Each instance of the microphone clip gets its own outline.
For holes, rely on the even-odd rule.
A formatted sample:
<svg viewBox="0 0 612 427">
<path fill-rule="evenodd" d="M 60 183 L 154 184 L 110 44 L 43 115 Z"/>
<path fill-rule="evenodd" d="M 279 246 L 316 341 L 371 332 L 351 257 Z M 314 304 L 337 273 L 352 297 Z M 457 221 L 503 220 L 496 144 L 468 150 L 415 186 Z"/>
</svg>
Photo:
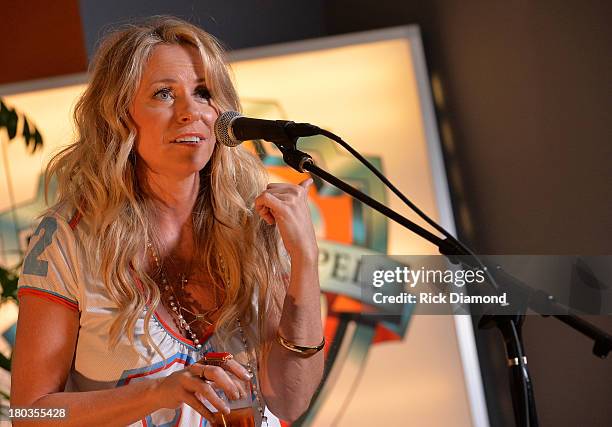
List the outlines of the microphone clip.
<svg viewBox="0 0 612 427">
<path fill-rule="evenodd" d="M 315 164 L 311 156 L 295 148 L 291 149 L 278 147 L 283 154 L 283 159 L 287 165 L 291 166 L 292 168 L 301 173 L 307 172 L 306 171 L 303 166 Z"/>
<path fill-rule="evenodd" d="M 308 164 L 314 164 L 312 157 L 308 154 L 297 149 L 296 147 L 298 136 L 294 136 L 285 138 L 281 140 L 270 141 L 276 145 L 283 155 L 284 162 L 295 170 L 301 173 L 305 172 L 304 166 Z"/>
</svg>

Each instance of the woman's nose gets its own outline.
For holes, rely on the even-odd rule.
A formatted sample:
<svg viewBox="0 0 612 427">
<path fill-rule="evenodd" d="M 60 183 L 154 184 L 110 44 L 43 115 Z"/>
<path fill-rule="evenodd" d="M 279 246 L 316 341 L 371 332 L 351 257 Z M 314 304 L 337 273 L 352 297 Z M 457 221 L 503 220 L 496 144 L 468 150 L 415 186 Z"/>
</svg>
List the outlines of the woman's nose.
<svg viewBox="0 0 612 427">
<path fill-rule="evenodd" d="M 210 102 L 206 103 L 197 102 L 194 100 L 188 100 L 183 101 L 177 110 L 177 120 L 182 124 L 188 124 L 200 120 L 204 122 L 208 125 L 212 125 L 216 118 L 216 111 L 213 106 L 210 105 Z"/>
<path fill-rule="evenodd" d="M 176 110 L 177 121 L 183 124 L 190 123 L 199 119 L 200 115 L 199 109 L 197 107 L 194 102 L 186 99 L 181 102 L 176 103 L 178 104 Z"/>
</svg>

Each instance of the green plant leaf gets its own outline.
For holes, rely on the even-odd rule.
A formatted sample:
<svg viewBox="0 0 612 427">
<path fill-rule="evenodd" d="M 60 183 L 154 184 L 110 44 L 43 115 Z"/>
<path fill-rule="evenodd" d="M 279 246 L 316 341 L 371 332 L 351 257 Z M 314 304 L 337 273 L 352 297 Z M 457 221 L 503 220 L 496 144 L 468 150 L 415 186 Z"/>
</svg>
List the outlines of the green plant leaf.
<svg viewBox="0 0 612 427">
<path fill-rule="evenodd" d="M 4 103 L 0 100 L 0 129 L 5 128 L 8 121 L 9 110 L 8 109 Z"/>
<path fill-rule="evenodd" d="M 12 370 L 11 369 L 11 360 L 5 357 L 4 355 L 0 354 L 0 367 L 8 371 Z"/>
<path fill-rule="evenodd" d="M 18 116 L 16 111 L 14 110 L 16 109 L 10 109 L 8 114 L 8 118 L 6 123 L 7 133 L 8 131 L 9 140 L 10 140 L 14 139 L 17 133 Z"/>
<path fill-rule="evenodd" d="M 31 142 L 32 136 L 30 132 L 30 127 L 27 118 L 23 117 L 24 122 L 23 127 L 22 134 L 24 138 L 26 146 L 27 148 Z"/>
<path fill-rule="evenodd" d="M 13 271 L 0 267 L 0 284 L 2 288 L 2 292 L 0 296 L 0 302 L 3 302 L 8 299 L 13 299 L 17 300 L 17 295 L 18 275 Z"/>
<path fill-rule="evenodd" d="M 34 136 L 34 144 L 32 148 L 32 153 L 34 153 L 37 149 L 42 148 L 43 144 L 43 141 L 42 136 L 39 132 L 38 129 L 35 129 Z"/>
<path fill-rule="evenodd" d="M 42 136 L 38 130 L 24 114 L 19 113 L 13 108 L 8 108 L 0 97 L 0 130 L 6 128 L 10 142 L 17 136 L 17 130 L 19 119 L 24 121 L 22 133 L 26 147 L 31 147 L 31 153 L 34 153 L 38 149 L 43 147 L 43 140 Z"/>
</svg>

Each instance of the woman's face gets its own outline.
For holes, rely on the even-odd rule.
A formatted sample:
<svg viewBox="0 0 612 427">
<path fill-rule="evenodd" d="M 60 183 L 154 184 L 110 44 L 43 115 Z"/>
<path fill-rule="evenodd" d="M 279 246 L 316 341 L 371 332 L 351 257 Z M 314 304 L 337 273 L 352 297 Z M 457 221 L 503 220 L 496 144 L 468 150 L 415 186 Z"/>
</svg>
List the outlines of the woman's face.
<svg viewBox="0 0 612 427">
<path fill-rule="evenodd" d="M 147 174 L 155 174 L 178 178 L 185 178 L 196 173 L 206 165 L 211 157 L 216 142 L 213 127 L 219 111 L 212 104 L 204 77 L 204 68 L 197 49 L 191 46 L 161 44 L 155 47 L 146 66 L 130 111 L 137 128 L 136 152 L 145 166 Z"/>
</svg>

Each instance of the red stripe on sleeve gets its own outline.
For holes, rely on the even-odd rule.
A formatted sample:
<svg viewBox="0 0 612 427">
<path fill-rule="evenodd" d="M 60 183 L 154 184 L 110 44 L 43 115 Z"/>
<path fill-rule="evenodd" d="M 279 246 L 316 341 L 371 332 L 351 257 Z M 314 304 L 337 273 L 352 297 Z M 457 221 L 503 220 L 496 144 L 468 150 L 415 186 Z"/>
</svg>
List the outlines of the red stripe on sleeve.
<svg viewBox="0 0 612 427">
<path fill-rule="evenodd" d="M 43 290 L 36 289 L 30 288 L 19 288 L 18 291 L 18 299 L 24 295 L 31 295 L 48 300 L 49 301 L 60 304 L 72 310 L 77 312 L 79 311 L 78 304 Z"/>
</svg>

